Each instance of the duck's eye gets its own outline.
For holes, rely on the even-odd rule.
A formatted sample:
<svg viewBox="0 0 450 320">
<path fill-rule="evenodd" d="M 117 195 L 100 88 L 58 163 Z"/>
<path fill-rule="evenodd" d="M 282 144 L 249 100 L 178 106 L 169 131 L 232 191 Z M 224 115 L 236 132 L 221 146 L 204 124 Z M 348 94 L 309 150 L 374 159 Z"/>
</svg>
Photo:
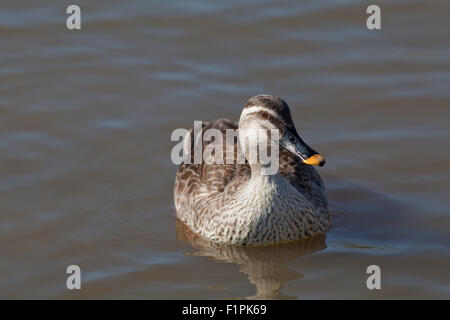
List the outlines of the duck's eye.
<svg viewBox="0 0 450 320">
<path fill-rule="evenodd" d="M 268 113 L 264 112 L 261 113 L 261 114 L 264 119 L 267 119 L 268 117 Z"/>
<path fill-rule="evenodd" d="M 295 143 L 296 141 L 295 137 L 291 135 L 290 134 L 289 138 L 291 142 Z"/>
</svg>

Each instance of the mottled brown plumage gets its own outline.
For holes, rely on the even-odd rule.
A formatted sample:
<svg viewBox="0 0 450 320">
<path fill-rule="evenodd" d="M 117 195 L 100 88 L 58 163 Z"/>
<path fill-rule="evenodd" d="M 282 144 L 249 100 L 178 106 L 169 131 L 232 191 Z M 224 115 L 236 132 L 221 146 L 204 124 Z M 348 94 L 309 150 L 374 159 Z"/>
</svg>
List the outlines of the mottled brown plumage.
<svg viewBox="0 0 450 320">
<path fill-rule="evenodd" d="M 225 243 L 244 245 L 267 244 L 295 240 L 323 233 L 329 225 L 328 206 L 323 183 L 317 172 L 312 166 L 305 164 L 284 148 L 280 148 L 279 159 L 279 174 L 272 176 L 264 176 L 253 173 L 255 165 L 242 164 L 207 164 L 207 159 L 203 159 L 202 164 L 181 164 L 176 176 L 174 188 L 174 198 L 177 215 L 192 231 L 209 240 Z M 259 117 L 277 127 L 282 126 L 295 130 L 287 104 L 280 98 L 267 95 L 261 95 L 249 99 L 243 110 L 253 107 L 257 111 L 241 117 L 240 123 L 246 121 L 250 123 Z M 210 123 L 203 124 L 202 133 L 211 128 L 217 129 L 222 133 L 224 142 L 226 129 L 239 129 L 237 124 L 225 119 L 221 119 Z M 231 155 L 237 158 L 239 151 L 236 143 L 232 146 L 224 145 L 224 155 L 214 155 L 225 157 L 227 147 L 232 149 Z M 194 138 L 191 138 L 192 161 L 193 157 Z M 208 144 L 213 142 L 203 142 L 203 151 Z M 258 112 L 259 105 L 263 108 Z"/>
</svg>

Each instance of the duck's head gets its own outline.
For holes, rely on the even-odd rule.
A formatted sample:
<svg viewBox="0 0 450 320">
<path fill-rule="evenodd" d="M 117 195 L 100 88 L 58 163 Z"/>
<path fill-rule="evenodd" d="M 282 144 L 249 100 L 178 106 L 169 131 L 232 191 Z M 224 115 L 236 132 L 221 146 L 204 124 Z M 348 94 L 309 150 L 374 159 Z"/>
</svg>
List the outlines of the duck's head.
<svg viewBox="0 0 450 320">
<path fill-rule="evenodd" d="M 242 145 L 244 140 L 243 136 L 245 132 L 257 130 L 259 132 L 270 132 L 270 130 L 278 130 L 279 134 L 279 144 L 297 157 L 301 161 L 306 164 L 323 166 L 325 163 L 325 158 L 310 147 L 301 139 L 296 129 L 291 116 L 289 107 L 283 99 L 270 95 L 256 95 L 246 102 L 239 121 L 239 137 Z M 251 148 L 257 146 L 259 142 L 251 135 L 245 136 Z"/>
</svg>

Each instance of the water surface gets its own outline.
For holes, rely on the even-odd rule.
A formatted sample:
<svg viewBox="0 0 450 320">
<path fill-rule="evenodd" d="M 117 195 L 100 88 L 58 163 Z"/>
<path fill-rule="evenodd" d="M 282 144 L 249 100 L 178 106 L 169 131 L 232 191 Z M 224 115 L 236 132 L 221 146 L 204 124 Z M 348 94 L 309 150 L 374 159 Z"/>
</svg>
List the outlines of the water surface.
<svg viewBox="0 0 450 320">
<path fill-rule="evenodd" d="M 68 31 L 65 25 L 67 1 L 39 0 L 27 3 L 7 0 L 0 5 L 0 234 L 0 298 L 88 298 L 203 299 L 254 298 L 306 299 L 450 298 L 450 191 L 450 123 L 450 3 L 446 1 L 378 1 L 382 9 L 382 31 L 369 31 L 365 26 L 367 1 L 224 1 L 76 1 L 82 10 L 82 31 Z M 192 237 L 175 219 L 172 195 L 173 181 L 177 168 L 170 160 L 172 129 L 192 127 L 194 120 L 209 121 L 223 116 L 237 121 L 245 100 L 259 92 L 281 96 L 289 103 L 297 128 L 306 142 L 327 157 L 327 165 L 319 170 L 327 187 L 334 224 L 326 236 L 286 246 L 247 249 L 208 246 Z M 66 266 L 77 263 L 82 269 L 82 291 L 66 290 Z M 375 263 L 382 269 L 382 290 L 368 291 L 366 268 Z"/>
</svg>

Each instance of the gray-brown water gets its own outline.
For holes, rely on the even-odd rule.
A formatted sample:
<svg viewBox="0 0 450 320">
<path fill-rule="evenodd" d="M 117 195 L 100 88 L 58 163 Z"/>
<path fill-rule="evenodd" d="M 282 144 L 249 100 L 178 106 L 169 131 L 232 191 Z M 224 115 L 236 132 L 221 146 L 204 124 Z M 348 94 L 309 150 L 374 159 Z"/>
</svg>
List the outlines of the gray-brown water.
<svg viewBox="0 0 450 320">
<path fill-rule="evenodd" d="M 450 3 L 446 1 L 377 1 L 382 11 L 382 31 L 369 31 L 365 26 L 367 1 L 199 1 L 75 1 L 82 9 L 82 31 L 68 31 L 65 24 L 68 1 L 6 1 L 0 3 L 0 298 L 8 298 L 278 298 L 450 298 L 450 124 Z M 172 129 L 192 127 L 194 120 L 209 121 L 223 116 L 236 120 L 246 99 L 258 93 L 272 93 L 288 101 L 299 132 L 306 142 L 327 157 L 327 165 L 319 170 L 327 187 L 334 224 L 325 237 L 285 246 L 246 249 L 208 246 L 192 237 L 174 218 L 172 188 L 176 167 L 170 160 Z M 82 290 L 66 290 L 66 266 L 78 264 L 82 271 Z M 381 290 L 366 289 L 366 268 L 373 263 L 381 267 Z"/>
</svg>

